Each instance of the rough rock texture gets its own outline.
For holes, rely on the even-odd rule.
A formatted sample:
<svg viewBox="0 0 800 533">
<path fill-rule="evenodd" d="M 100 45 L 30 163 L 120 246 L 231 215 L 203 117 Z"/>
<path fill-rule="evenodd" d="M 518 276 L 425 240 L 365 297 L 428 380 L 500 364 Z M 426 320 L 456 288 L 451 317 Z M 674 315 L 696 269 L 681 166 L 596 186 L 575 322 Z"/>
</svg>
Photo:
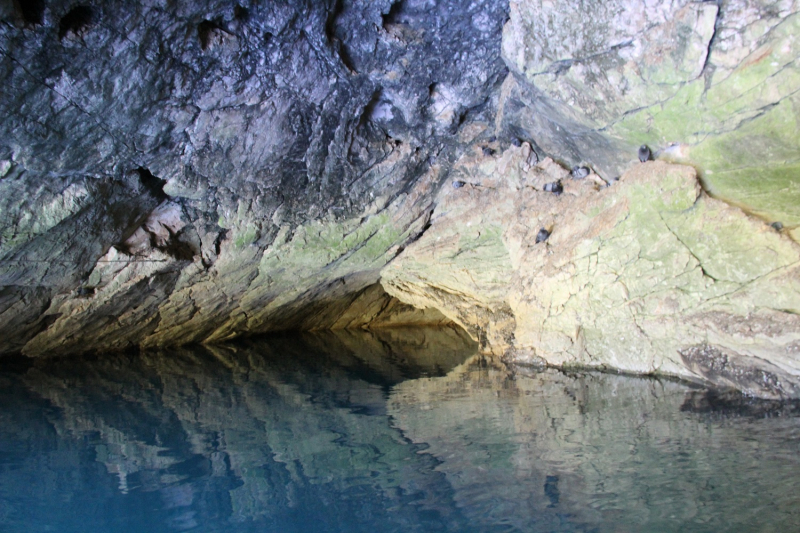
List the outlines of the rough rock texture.
<svg viewBox="0 0 800 533">
<path fill-rule="evenodd" d="M 76 7 L 68 2 L 34 3 L 19 11 L 3 4 L 0 44 L 2 71 L 0 143 L 0 352 L 50 353 L 222 340 L 247 332 L 342 325 L 337 312 L 355 301 L 368 301 L 362 322 L 370 319 L 370 306 L 389 304 L 383 296 L 365 300 L 362 291 L 377 282 L 379 269 L 422 230 L 429 215 L 431 194 L 443 177 L 442 166 L 470 136 L 468 125 L 480 118 L 505 72 L 499 45 L 507 7 L 494 2 L 392 3 L 387 1 L 228 3 L 107 2 Z"/>
<path fill-rule="evenodd" d="M 797 397 L 800 393 L 800 245 L 741 210 L 702 194 L 693 168 L 661 162 L 638 164 L 610 187 L 593 175 L 581 180 L 570 179 L 568 172 L 548 158 L 532 168 L 527 162 L 530 147 L 524 145 L 487 158 L 479 151 L 464 156 L 453 169 L 465 187 L 443 189 L 436 201 L 430 228 L 383 271 L 382 282 L 389 293 L 415 306 L 437 308 L 480 340 L 483 350 L 523 362 L 615 368 L 638 373 L 665 373 L 730 385 L 764 397 Z M 563 194 L 544 192 L 545 185 L 561 180 Z M 543 243 L 535 239 L 542 228 L 551 233 Z"/>
<path fill-rule="evenodd" d="M 573 4 L 528 0 L 354 0 L 246 2 L 53 2 L 0 3 L 0 291 L 0 353 L 48 354 L 223 341 L 240 335 L 283 330 L 459 322 L 489 351 L 520 360 L 613 367 L 638 372 L 665 372 L 742 388 L 762 396 L 798 396 L 798 247 L 800 219 L 800 145 L 797 141 L 799 3 L 791 0 L 603 0 Z M 691 165 L 638 164 L 637 147 L 648 143 L 656 159 Z M 577 164 L 593 171 L 584 180 L 569 181 L 567 169 Z"/>
<path fill-rule="evenodd" d="M 771 220 L 778 220 L 795 228 L 800 224 L 800 144 L 797 139 L 800 98 L 800 71 L 796 62 L 800 48 L 800 2 L 789 0 L 723 0 L 716 2 L 695 2 L 688 0 L 582 0 L 578 5 L 537 0 L 510 0 L 510 19 L 503 31 L 503 55 L 514 75 L 509 81 L 507 91 L 512 102 L 509 126 L 524 129 L 548 153 L 571 163 L 586 159 L 609 178 L 620 175 L 640 144 L 647 143 L 664 158 L 690 163 L 701 169 L 703 181 L 710 192 Z"/>
</svg>

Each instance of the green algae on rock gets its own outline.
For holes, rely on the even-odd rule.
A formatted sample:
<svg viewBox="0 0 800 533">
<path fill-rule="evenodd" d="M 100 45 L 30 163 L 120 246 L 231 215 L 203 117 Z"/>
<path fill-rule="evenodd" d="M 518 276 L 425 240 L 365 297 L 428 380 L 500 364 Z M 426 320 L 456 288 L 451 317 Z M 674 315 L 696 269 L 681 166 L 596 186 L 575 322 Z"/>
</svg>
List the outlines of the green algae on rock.
<svg viewBox="0 0 800 533">
<path fill-rule="evenodd" d="M 535 183 L 559 178 L 559 167 L 546 160 L 537 168 L 525 173 L 522 148 L 510 148 L 498 161 L 466 156 L 455 168 L 469 181 L 485 183 L 487 190 L 467 192 L 446 190 L 439 194 L 430 229 L 383 270 L 382 282 L 389 294 L 418 307 L 435 307 L 482 341 L 482 349 L 519 362 L 543 362 L 554 365 L 611 368 L 640 373 L 662 373 L 730 385 L 736 378 L 727 376 L 725 381 L 686 362 L 681 354 L 697 344 L 706 344 L 736 360 L 739 367 L 760 367 L 762 360 L 770 361 L 784 385 L 740 381 L 738 386 L 757 396 L 796 397 L 800 373 L 796 347 L 800 339 L 800 245 L 739 209 L 703 194 L 692 167 L 655 162 L 636 165 L 611 187 L 598 188 L 590 182 L 567 181 L 562 196 L 543 193 Z M 553 228 L 547 242 L 536 245 L 534 237 L 541 226 Z M 493 246 L 477 247 L 474 241 L 485 233 Z M 502 272 L 502 284 L 490 275 Z"/>
<path fill-rule="evenodd" d="M 591 154 L 609 178 L 622 172 L 638 145 L 647 143 L 666 159 L 698 167 L 708 192 L 771 221 L 780 220 L 794 228 L 800 224 L 800 176 L 796 170 L 800 156 L 797 116 L 800 69 L 797 64 L 800 14 L 796 5 L 766 1 L 710 3 L 679 2 L 675 13 L 670 2 L 654 2 L 646 6 L 624 0 L 591 3 L 592 18 L 571 7 L 544 6 L 540 0 L 511 0 L 510 19 L 504 30 L 503 56 L 520 84 L 534 86 L 539 99 L 548 100 L 555 122 L 572 126 L 559 130 L 542 122 L 531 132 L 535 138 L 544 134 L 550 154 L 568 160 Z M 569 148 L 581 134 L 584 139 L 577 152 Z"/>
</svg>

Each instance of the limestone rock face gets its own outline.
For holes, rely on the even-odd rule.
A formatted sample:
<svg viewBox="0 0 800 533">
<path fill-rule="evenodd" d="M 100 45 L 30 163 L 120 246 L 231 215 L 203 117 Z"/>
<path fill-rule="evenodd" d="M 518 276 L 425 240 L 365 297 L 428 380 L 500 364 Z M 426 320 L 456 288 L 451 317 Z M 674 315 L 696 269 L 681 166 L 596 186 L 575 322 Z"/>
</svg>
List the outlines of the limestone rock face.
<svg viewBox="0 0 800 533">
<path fill-rule="evenodd" d="M 389 293 L 417 307 L 434 307 L 467 329 L 482 345 L 483 350 L 520 362 L 612 368 L 639 373 L 664 373 L 715 382 L 767 397 L 796 397 L 800 392 L 800 245 L 763 222 L 701 192 L 694 168 L 660 162 L 637 164 L 610 187 L 594 175 L 577 181 L 549 158 L 530 168 L 526 145 L 488 158 L 478 151 L 464 156 L 453 169 L 465 186 L 441 190 L 428 230 L 383 271 L 382 282 Z M 562 194 L 547 193 L 545 184 L 561 181 Z M 542 230 L 550 234 L 545 240 L 536 239 Z"/>
<path fill-rule="evenodd" d="M 706 380 L 770 397 L 799 396 L 798 261 L 800 186 L 798 129 L 800 3 L 793 0 L 617 0 L 562 3 L 539 0 L 358 0 L 230 2 L 67 2 L 0 3 L 0 114 L 0 354 L 21 352 L 30 356 L 223 341 L 246 334 L 283 330 L 459 323 L 488 351 L 519 361 L 588 365 Z M 636 149 L 648 144 L 655 161 L 639 164 Z"/>
<path fill-rule="evenodd" d="M 797 141 L 800 70 L 797 65 L 800 4 L 795 1 L 753 0 L 725 0 L 718 2 L 610 0 L 583 0 L 577 3 L 560 3 L 541 0 L 510 0 L 510 18 L 503 33 L 503 56 L 515 76 L 507 82 L 509 128 L 522 129 L 537 140 L 544 151 L 574 164 L 586 159 L 608 178 L 620 175 L 643 142 L 650 145 L 659 157 L 697 165 L 706 188 L 717 196 L 740 205 L 770 220 L 779 220 L 794 227 L 800 224 L 798 167 L 800 145 Z"/>
</svg>

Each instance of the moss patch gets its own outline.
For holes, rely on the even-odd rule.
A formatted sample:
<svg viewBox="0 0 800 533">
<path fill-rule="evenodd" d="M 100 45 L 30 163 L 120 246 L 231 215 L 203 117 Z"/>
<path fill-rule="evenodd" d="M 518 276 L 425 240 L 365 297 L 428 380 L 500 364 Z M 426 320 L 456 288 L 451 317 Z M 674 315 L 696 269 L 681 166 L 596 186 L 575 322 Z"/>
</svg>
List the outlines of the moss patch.
<svg viewBox="0 0 800 533">
<path fill-rule="evenodd" d="M 689 145 L 689 149 L 675 159 L 697 166 L 710 193 L 769 220 L 779 220 L 789 227 L 800 226 L 800 150 L 798 116 L 800 109 L 800 70 L 793 62 L 800 52 L 800 42 L 792 36 L 800 34 L 800 16 L 790 16 L 766 36 L 763 44 L 723 79 L 699 79 L 682 87 L 671 99 L 629 115 L 609 129 L 610 133 L 631 143 L 663 147 L 675 142 Z"/>
</svg>

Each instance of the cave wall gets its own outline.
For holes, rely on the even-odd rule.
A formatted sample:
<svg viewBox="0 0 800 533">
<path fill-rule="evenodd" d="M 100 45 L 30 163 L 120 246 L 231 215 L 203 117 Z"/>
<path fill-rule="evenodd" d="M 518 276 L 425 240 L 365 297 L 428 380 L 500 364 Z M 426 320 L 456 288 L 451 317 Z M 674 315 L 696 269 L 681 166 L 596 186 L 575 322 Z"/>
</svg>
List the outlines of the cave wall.
<svg viewBox="0 0 800 533">
<path fill-rule="evenodd" d="M 485 116 L 506 70 L 500 56 L 501 31 L 508 7 L 492 2 L 431 3 L 427 2 L 191 2 L 88 3 L 48 2 L 3 5 L 0 44 L 2 58 L 0 220 L 0 352 L 51 353 L 222 340 L 241 334 L 296 327 L 334 326 L 339 317 L 320 322 L 308 319 L 329 303 L 353 299 L 378 281 L 378 271 L 428 223 L 432 194 L 443 178 L 443 169 L 471 138 L 461 127 Z"/>
<path fill-rule="evenodd" d="M 516 362 L 615 369 L 644 374 L 672 374 L 688 379 L 704 379 L 766 397 L 797 397 L 800 369 L 800 246 L 767 224 L 701 191 L 694 168 L 658 161 L 635 165 L 610 187 L 594 174 L 582 180 L 571 180 L 568 171 L 548 158 L 532 168 L 528 163 L 528 145 L 488 158 L 479 150 L 464 156 L 453 168 L 463 188 L 444 188 L 437 198 L 431 228 L 383 270 L 382 282 L 389 293 L 415 306 L 437 308 L 480 341 L 482 350 Z M 545 191 L 546 184 L 562 183 L 562 194 Z M 546 241 L 537 238 L 542 230 L 550 233 Z"/>
<path fill-rule="evenodd" d="M 800 187 L 798 180 L 800 145 L 797 141 L 800 74 L 796 62 L 799 53 L 800 5 L 795 1 L 753 0 L 725 0 L 704 2 L 678 1 L 582 0 L 576 5 L 530 0 L 510 0 L 510 19 L 503 32 L 503 57 L 515 76 L 509 81 L 510 127 L 522 128 L 541 143 L 546 152 L 573 164 L 587 162 L 610 179 L 623 174 L 638 146 L 646 142 L 662 159 L 693 164 L 698 169 L 704 186 L 712 194 L 767 219 L 795 228 L 800 224 Z"/>
<path fill-rule="evenodd" d="M 265 331 L 458 322 L 488 351 L 515 361 L 667 373 L 741 388 L 765 396 L 797 396 L 800 389 L 798 254 L 800 215 L 797 39 L 800 4 L 786 0 L 722 0 L 715 2 L 612 0 L 559 5 L 539 0 L 482 1 L 364 0 L 176 3 L 158 0 L 137 3 L 48 1 L 0 4 L 2 67 L 0 142 L 0 353 L 49 354 L 220 341 Z M 639 163 L 636 151 L 647 143 L 655 161 Z M 573 181 L 568 168 L 584 165 L 590 176 Z M 564 193 L 556 195 L 547 183 L 560 183 Z M 543 227 L 551 238 L 535 242 Z"/>
</svg>

